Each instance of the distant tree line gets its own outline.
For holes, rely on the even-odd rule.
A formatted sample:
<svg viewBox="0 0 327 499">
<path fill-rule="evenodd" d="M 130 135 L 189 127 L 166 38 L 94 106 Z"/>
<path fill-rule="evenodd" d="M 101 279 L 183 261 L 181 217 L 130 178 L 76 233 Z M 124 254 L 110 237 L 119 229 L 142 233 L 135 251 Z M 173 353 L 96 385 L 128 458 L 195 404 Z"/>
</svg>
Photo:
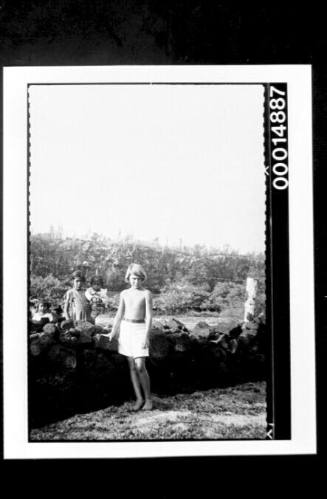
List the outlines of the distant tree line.
<svg viewBox="0 0 327 499">
<path fill-rule="evenodd" d="M 185 311 L 191 309 L 220 311 L 232 303 L 245 301 L 245 280 L 248 275 L 258 278 L 261 309 L 264 305 L 265 285 L 265 263 L 263 254 L 251 254 L 241 255 L 237 252 L 226 249 L 220 250 L 199 245 L 191 247 L 161 247 L 158 242 L 148 243 L 137 242 L 130 238 L 119 240 L 112 240 L 96 234 L 84 239 L 62 237 L 49 234 L 31 235 L 30 242 L 30 295 L 49 299 L 53 302 L 59 303 L 71 282 L 71 275 L 77 269 L 82 270 L 87 281 L 95 274 L 101 275 L 113 297 L 113 308 L 117 306 L 117 299 L 114 295 L 126 287 L 124 277 L 128 265 L 133 262 L 142 263 L 148 274 L 147 286 L 155 295 L 155 307 L 164 312 Z"/>
</svg>

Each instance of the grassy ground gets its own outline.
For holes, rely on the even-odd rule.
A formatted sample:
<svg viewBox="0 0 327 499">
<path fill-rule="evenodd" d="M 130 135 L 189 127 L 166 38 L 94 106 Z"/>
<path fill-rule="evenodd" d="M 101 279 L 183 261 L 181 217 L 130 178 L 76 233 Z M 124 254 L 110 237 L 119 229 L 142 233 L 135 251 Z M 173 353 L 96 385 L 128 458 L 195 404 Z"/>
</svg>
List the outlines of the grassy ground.
<svg viewBox="0 0 327 499">
<path fill-rule="evenodd" d="M 88 414 L 79 414 L 66 420 L 40 428 L 32 430 L 30 438 L 34 441 L 80 440 L 84 441 L 123 440 L 153 440 L 234 439 L 264 439 L 266 427 L 266 399 L 265 382 L 256 382 L 225 388 L 214 389 L 188 394 L 180 394 L 163 398 L 154 396 L 154 407 L 152 411 L 140 411 L 136 413 L 130 412 L 133 402 L 129 401 L 118 407 L 114 406 Z"/>
</svg>

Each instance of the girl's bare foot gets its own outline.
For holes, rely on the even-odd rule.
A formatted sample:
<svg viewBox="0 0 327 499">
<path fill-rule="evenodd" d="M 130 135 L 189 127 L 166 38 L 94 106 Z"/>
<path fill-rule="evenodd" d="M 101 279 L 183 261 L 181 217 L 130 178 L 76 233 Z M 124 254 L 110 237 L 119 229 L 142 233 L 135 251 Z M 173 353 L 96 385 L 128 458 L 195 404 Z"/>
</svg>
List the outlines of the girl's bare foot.
<svg viewBox="0 0 327 499">
<path fill-rule="evenodd" d="M 132 411 L 136 411 L 140 410 L 143 404 L 143 400 L 142 399 L 138 399 L 132 408 Z"/>
<path fill-rule="evenodd" d="M 152 410 L 153 406 L 152 400 L 151 399 L 147 399 L 149 400 L 146 400 L 144 405 L 143 406 L 142 410 Z"/>
</svg>

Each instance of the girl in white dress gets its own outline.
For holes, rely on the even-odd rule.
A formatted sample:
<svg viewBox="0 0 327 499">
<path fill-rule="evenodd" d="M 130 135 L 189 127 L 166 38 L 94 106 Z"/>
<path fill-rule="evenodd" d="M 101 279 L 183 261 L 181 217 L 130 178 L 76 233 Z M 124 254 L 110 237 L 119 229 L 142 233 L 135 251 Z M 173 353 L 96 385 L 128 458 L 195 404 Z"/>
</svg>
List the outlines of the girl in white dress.
<svg viewBox="0 0 327 499">
<path fill-rule="evenodd" d="M 124 280 L 130 284 L 130 288 L 121 292 L 120 297 L 120 302 L 110 335 L 111 340 L 117 335 L 120 326 L 118 342 L 118 352 L 124 355 L 128 358 L 131 379 L 136 397 L 136 402 L 132 410 L 152 410 L 152 404 L 150 386 L 150 379 L 145 364 L 145 358 L 149 356 L 149 337 L 151 329 L 152 319 L 152 297 L 151 292 L 143 287 L 143 284 L 146 279 L 146 273 L 140 264 L 131 264 L 128 268 Z M 144 399 L 142 394 L 143 389 Z"/>
</svg>

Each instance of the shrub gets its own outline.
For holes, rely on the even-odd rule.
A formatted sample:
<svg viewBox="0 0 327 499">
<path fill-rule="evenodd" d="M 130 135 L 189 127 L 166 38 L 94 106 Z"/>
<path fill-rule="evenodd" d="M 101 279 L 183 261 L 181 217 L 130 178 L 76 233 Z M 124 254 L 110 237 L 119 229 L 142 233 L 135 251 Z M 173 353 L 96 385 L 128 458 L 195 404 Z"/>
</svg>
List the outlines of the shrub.
<svg viewBox="0 0 327 499">
<path fill-rule="evenodd" d="M 247 254 L 241 255 L 227 248 L 219 249 L 202 246 L 186 247 L 162 247 L 155 241 L 146 244 L 130 238 L 112 240 L 96 234 L 84 239 L 64 238 L 55 234 L 40 234 L 31 236 L 30 247 L 30 264 L 31 276 L 30 287 L 31 295 L 51 301 L 55 304 L 61 304 L 66 291 L 70 286 L 69 281 L 74 270 L 80 269 L 85 277 L 87 286 L 91 276 L 97 273 L 103 277 L 108 288 L 112 295 L 109 301 L 109 309 L 116 310 L 118 306 L 118 298 L 115 294 L 126 288 L 124 277 L 128 265 L 133 262 L 143 263 L 148 275 L 146 287 L 154 293 L 154 309 L 166 313 L 184 312 L 188 310 L 222 313 L 230 308 L 243 309 L 245 299 L 245 279 L 248 274 L 255 275 L 259 280 L 259 285 L 255 316 L 265 312 L 265 293 L 264 280 L 265 264 L 264 255 Z"/>
<path fill-rule="evenodd" d="M 219 312 L 231 307 L 236 307 L 243 306 L 245 298 L 245 286 L 240 284 L 236 284 L 232 282 L 217 282 L 213 290 L 207 299 L 202 302 L 201 309 L 214 310 Z"/>
<path fill-rule="evenodd" d="M 66 283 L 61 281 L 55 277 L 51 274 L 45 277 L 37 276 L 31 276 L 30 283 L 30 295 L 35 296 L 39 299 L 43 299 L 49 301 L 54 305 L 58 305 L 62 303 L 63 299 L 68 287 Z"/>
<path fill-rule="evenodd" d="M 108 310 L 111 311 L 115 311 L 118 309 L 119 303 L 120 294 L 118 293 L 114 294 L 113 293 L 110 297 L 109 295 L 108 304 Z"/>
<path fill-rule="evenodd" d="M 195 286 L 184 281 L 179 282 L 181 283 L 172 283 L 166 286 L 160 296 L 154 299 L 154 308 L 166 313 L 172 313 L 183 312 L 190 309 L 201 309 L 202 302 L 209 296 L 209 292 L 206 290 L 206 286 Z"/>
</svg>

